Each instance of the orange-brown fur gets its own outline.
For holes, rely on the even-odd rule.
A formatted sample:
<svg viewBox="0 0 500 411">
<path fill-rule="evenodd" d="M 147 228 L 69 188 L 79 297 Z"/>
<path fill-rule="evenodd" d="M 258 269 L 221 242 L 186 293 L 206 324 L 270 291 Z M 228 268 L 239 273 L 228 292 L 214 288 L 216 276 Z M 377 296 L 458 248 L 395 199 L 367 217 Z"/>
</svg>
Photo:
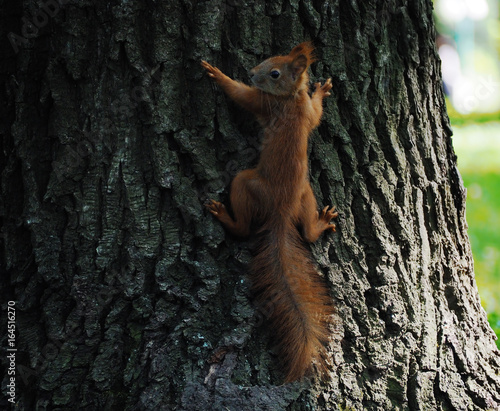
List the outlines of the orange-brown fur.
<svg viewBox="0 0 500 411">
<path fill-rule="evenodd" d="M 333 208 L 325 207 L 320 214 L 308 178 L 307 144 L 310 133 L 319 124 L 322 113 L 322 101 L 332 87 L 330 78 L 324 85 L 317 83 L 311 97 L 308 93 L 308 67 L 314 60 L 312 43 L 306 42 L 295 47 L 289 55 L 272 57 L 251 70 L 253 88 L 229 78 L 218 69 L 203 60 L 202 65 L 208 73 L 236 103 L 255 114 L 264 129 L 263 147 L 257 168 L 241 171 L 232 182 L 230 198 L 234 219 L 229 215 L 224 205 L 212 199 L 207 205 L 209 211 L 215 216 L 234 234 L 243 237 L 249 235 L 252 221 L 260 224 L 258 251 L 251 264 L 250 274 L 254 290 L 260 302 L 271 308 L 270 319 L 286 374 L 285 380 L 289 382 L 304 377 L 315 361 L 320 370 L 325 370 L 325 347 L 329 337 L 328 325 L 333 311 L 333 306 L 324 283 L 314 268 L 308 251 L 304 246 L 297 225 L 302 227 L 304 241 L 315 242 L 323 231 L 335 231 L 335 225 L 329 221 L 338 215 Z"/>
</svg>

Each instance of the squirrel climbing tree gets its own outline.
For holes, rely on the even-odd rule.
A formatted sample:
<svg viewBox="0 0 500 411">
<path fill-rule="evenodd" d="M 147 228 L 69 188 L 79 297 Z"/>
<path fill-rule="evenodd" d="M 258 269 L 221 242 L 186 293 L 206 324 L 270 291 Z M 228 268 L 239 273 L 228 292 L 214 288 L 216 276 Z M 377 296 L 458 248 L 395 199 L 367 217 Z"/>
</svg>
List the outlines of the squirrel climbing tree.
<svg viewBox="0 0 500 411">
<path fill-rule="evenodd" d="M 320 215 L 308 178 L 307 143 L 312 129 L 318 126 L 323 111 L 322 103 L 332 86 L 330 78 L 324 85 L 316 83 L 314 93 L 309 97 L 309 77 L 307 71 L 313 60 L 313 46 L 309 43 L 303 43 L 293 48 L 289 55 L 270 58 L 251 70 L 254 88 L 231 79 L 205 61 L 201 62 L 209 74 L 236 103 L 256 115 L 264 129 L 263 149 L 257 167 L 240 172 L 231 184 L 231 203 L 234 219 L 228 213 L 222 203 L 212 200 L 206 206 L 234 235 L 248 236 L 252 221 L 259 223 L 260 246 L 252 262 L 251 271 L 252 286 L 262 303 L 268 303 L 274 308 L 270 316 L 282 360 L 286 370 L 286 381 L 293 381 L 304 376 L 315 358 L 322 372 L 327 371 L 326 350 L 330 332 L 328 325 L 333 313 L 333 303 L 326 288 L 313 266 L 306 249 L 301 243 L 297 225 L 302 226 L 304 239 L 314 243 L 324 231 L 335 231 L 335 225 L 330 221 L 339 214 L 325 206 Z"/>
<path fill-rule="evenodd" d="M 1 268 L 2 301 L 16 301 L 16 405 L 19 409 L 262 410 L 351 409 L 484 410 L 500 408 L 500 357 L 477 292 L 465 217 L 465 192 L 457 167 L 442 89 L 431 0 L 343 1 L 195 1 L 61 2 L 58 11 L 33 10 L 33 1 L 3 1 L 0 38 L 4 39 L 0 75 Z M 255 302 L 246 274 L 252 257 L 251 247 L 225 230 L 204 205 L 210 198 L 230 205 L 230 184 L 239 171 L 257 167 L 262 130 L 253 117 L 221 92 L 199 64 L 202 58 L 232 78 L 249 84 L 248 71 L 270 56 L 285 55 L 304 40 L 313 40 L 317 60 L 308 70 L 313 84 L 331 78 L 331 95 L 323 101 L 321 124 L 311 133 L 308 156 L 309 183 L 319 205 L 337 205 L 336 234 L 321 236 L 309 249 L 340 320 L 334 333 L 335 345 L 328 353 L 333 362 L 326 379 L 314 378 L 284 384 L 273 337 L 275 329 L 263 326 L 272 308 Z M 42 28 L 20 41 L 33 12 L 47 15 Z M 16 37 L 17 51 L 8 42 Z M 285 198 L 272 191 L 267 196 Z"/>
</svg>

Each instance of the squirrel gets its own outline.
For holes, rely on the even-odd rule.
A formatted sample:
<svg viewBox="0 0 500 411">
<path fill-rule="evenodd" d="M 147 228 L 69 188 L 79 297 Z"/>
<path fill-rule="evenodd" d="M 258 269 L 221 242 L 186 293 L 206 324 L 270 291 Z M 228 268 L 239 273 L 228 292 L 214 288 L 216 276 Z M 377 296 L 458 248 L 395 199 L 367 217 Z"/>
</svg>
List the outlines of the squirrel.
<svg viewBox="0 0 500 411">
<path fill-rule="evenodd" d="M 327 369 L 326 345 L 329 339 L 329 325 L 334 312 L 333 303 L 323 280 L 314 268 L 310 254 L 304 245 L 298 227 L 302 228 L 302 238 L 307 242 L 315 242 L 324 231 L 335 231 L 335 225 L 330 221 L 338 215 L 334 207 L 325 206 L 320 213 L 309 181 L 307 151 L 308 139 L 313 129 L 319 125 L 323 110 L 322 100 L 329 95 L 333 84 L 329 78 L 323 85 L 315 82 L 315 89 L 310 97 L 308 68 L 315 59 L 313 55 L 314 47 L 310 41 L 295 46 L 288 55 L 271 57 L 250 71 L 252 86 L 233 80 L 204 60 L 200 64 L 232 100 L 255 115 L 264 129 L 262 148 L 257 168 L 240 171 L 232 181 L 230 192 L 230 202 L 234 219 L 222 203 L 210 199 L 205 206 L 233 235 L 246 238 L 257 223 L 258 247 L 250 265 L 250 276 L 252 288 L 260 303 L 272 307 L 269 320 L 274 331 L 279 356 L 286 373 L 285 382 L 292 382 L 310 374 L 314 368 L 323 375 Z"/>
</svg>

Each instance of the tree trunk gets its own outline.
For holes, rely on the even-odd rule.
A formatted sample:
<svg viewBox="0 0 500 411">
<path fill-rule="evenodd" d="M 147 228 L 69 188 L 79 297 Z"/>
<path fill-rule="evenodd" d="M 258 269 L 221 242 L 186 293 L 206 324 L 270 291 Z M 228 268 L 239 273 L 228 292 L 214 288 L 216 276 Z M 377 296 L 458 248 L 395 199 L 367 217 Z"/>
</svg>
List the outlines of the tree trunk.
<svg viewBox="0 0 500 411">
<path fill-rule="evenodd" d="M 233 410 L 388 409 L 486 410 L 500 407 L 500 357 L 477 292 L 465 217 L 465 192 L 456 165 L 441 84 L 440 64 L 434 45 L 435 33 L 431 0 L 347 1 L 159 1 L 99 2 L 64 0 L 12 1 L 0 1 L 2 21 L 1 169 L 2 267 L 9 274 L 2 277 L 4 327 L 9 300 L 15 315 L 15 336 L 2 337 L 2 347 L 15 347 L 15 402 L 19 409 Z M 203 57 L 234 78 L 247 81 L 247 70 L 271 55 L 288 53 L 293 46 L 309 38 L 316 44 L 318 60 L 310 76 L 315 81 L 333 78 L 332 96 L 326 99 L 323 120 L 310 142 L 311 180 L 319 205 L 336 204 L 339 214 L 337 234 L 327 235 L 311 247 L 319 270 L 325 274 L 337 307 L 339 322 L 332 344 L 333 367 L 329 378 L 282 385 L 264 309 L 254 307 L 245 275 L 251 244 L 231 237 L 202 206 L 209 196 L 227 203 L 230 181 L 236 172 L 257 164 L 260 129 L 253 118 L 229 101 L 198 65 Z M 2 374 L 3 393 L 11 376 Z"/>
</svg>

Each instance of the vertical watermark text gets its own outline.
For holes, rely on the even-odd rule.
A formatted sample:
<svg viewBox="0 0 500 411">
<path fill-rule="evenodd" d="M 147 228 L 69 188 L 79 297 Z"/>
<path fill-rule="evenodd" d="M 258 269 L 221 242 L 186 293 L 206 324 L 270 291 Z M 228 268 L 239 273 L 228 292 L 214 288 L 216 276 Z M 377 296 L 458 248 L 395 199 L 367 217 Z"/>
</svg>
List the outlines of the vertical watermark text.
<svg viewBox="0 0 500 411">
<path fill-rule="evenodd" d="M 17 350 L 16 343 L 16 318 L 15 301 L 8 301 L 7 306 L 7 377 L 7 395 L 8 401 L 14 404 L 16 400 L 16 354 Z"/>
</svg>

